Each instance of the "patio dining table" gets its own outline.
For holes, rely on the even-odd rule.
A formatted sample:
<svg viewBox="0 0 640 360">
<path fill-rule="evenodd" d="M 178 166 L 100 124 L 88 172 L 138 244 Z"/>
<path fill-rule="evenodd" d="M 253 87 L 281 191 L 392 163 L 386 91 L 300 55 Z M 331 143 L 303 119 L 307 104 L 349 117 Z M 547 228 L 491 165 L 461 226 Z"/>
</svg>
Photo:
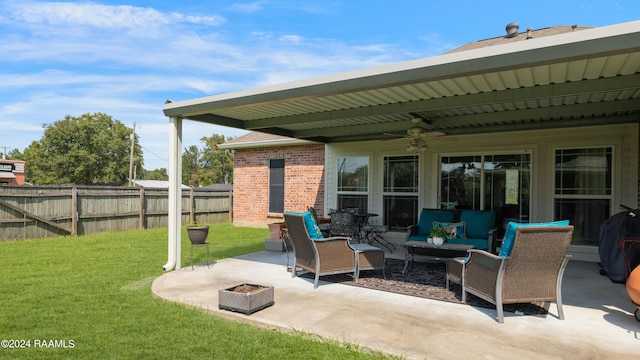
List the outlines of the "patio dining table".
<svg viewBox="0 0 640 360">
<path fill-rule="evenodd" d="M 372 213 L 367 213 L 365 214 L 357 214 L 355 219 L 360 219 L 356 222 L 358 229 L 357 233 L 360 237 L 360 241 L 363 241 L 371 245 L 376 242 L 385 247 L 392 252 L 395 250 L 395 245 L 384 238 L 381 234 L 388 232 L 388 227 L 384 225 L 375 225 L 369 223 L 370 218 L 379 216 L 378 214 Z"/>
<path fill-rule="evenodd" d="M 355 228 L 355 234 L 354 239 L 359 242 L 367 242 L 367 235 L 368 235 L 364 229 L 369 223 L 369 218 L 378 216 L 378 214 L 370 213 L 356 213 L 355 216 L 355 220 L 354 224 Z"/>
</svg>

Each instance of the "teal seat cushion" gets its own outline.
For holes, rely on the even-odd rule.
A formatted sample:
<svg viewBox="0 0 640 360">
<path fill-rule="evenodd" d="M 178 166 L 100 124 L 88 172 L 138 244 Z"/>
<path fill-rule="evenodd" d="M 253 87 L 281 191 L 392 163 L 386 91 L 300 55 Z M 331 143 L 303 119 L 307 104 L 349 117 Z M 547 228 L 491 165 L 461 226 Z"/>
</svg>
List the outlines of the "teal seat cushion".
<svg viewBox="0 0 640 360">
<path fill-rule="evenodd" d="M 496 215 L 495 211 L 463 210 L 460 216 L 460 221 L 465 222 L 466 226 L 465 230 L 467 238 L 476 239 L 488 239 L 488 232 L 495 227 L 495 223 Z"/>
<path fill-rule="evenodd" d="M 439 222 L 450 223 L 454 221 L 454 214 L 452 211 L 423 209 L 420 214 L 418 225 L 417 235 L 424 235 L 428 236 L 432 227 L 433 222 Z"/>
<path fill-rule="evenodd" d="M 310 212 L 294 212 L 288 211 L 285 213 L 289 214 L 302 216 L 304 218 L 305 224 L 308 234 L 311 239 L 322 239 L 324 238 L 321 231 L 313 217 Z"/>
<path fill-rule="evenodd" d="M 562 220 L 560 221 L 547 222 L 539 223 L 523 223 L 509 222 L 504 236 L 499 254 L 499 256 L 504 257 L 510 256 L 513 247 L 513 243 L 516 233 L 516 228 L 526 226 L 532 227 L 539 226 L 569 226 L 569 220 Z"/>
</svg>

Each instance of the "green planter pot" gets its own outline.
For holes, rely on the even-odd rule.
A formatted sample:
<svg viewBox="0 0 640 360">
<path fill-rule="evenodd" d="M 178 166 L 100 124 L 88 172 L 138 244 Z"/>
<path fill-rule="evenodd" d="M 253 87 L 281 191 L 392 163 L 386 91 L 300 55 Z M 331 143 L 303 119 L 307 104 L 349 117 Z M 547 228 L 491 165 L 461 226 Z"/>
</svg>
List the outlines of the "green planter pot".
<svg viewBox="0 0 640 360">
<path fill-rule="evenodd" d="M 187 227 L 187 230 L 188 236 L 192 244 L 201 244 L 205 243 L 206 240 L 208 235 L 209 228 L 208 224 L 207 226 L 201 226 Z"/>
</svg>

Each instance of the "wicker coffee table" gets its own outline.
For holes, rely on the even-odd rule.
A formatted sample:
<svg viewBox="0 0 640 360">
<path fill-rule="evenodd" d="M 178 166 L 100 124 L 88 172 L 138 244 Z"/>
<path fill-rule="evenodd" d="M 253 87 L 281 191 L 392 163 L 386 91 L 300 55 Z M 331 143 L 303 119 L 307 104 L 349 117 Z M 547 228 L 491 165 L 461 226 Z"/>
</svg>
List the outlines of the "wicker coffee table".
<svg viewBox="0 0 640 360">
<path fill-rule="evenodd" d="M 402 273 L 405 274 L 411 262 L 414 262 L 414 255 L 428 256 L 436 260 L 445 260 L 451 258 L 466 256 L 468 250 L 476 248 L 474 245 L 456 244 L 450 244 L 436 245 L 421 241 L 408 241 L 402 244 L 405 249 L 405 264 Z"/>
</svg>

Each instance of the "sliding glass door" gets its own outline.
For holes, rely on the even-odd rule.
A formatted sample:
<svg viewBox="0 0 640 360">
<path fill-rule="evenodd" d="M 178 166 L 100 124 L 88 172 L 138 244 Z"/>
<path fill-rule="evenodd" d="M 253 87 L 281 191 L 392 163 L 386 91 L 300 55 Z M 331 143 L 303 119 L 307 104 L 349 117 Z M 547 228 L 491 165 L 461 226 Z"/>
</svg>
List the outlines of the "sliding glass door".
<svg viewBox="0 0 640 360">
<path fill-rule="evenodd" d="M 499 236 L 503 235 L 504 227 L 508 221 L 524 222 L 529 220 L 530 207 L 531 169 L 531 158 L 529 153 L 518 153 L 514 154 L 497 154 L 454 156 L 443 156 L 441 160 L 441 195 L 440 208 L 459 209 L 496 210 L 497 224 L 503 224 L 499 229 Z"/>
</svg>

